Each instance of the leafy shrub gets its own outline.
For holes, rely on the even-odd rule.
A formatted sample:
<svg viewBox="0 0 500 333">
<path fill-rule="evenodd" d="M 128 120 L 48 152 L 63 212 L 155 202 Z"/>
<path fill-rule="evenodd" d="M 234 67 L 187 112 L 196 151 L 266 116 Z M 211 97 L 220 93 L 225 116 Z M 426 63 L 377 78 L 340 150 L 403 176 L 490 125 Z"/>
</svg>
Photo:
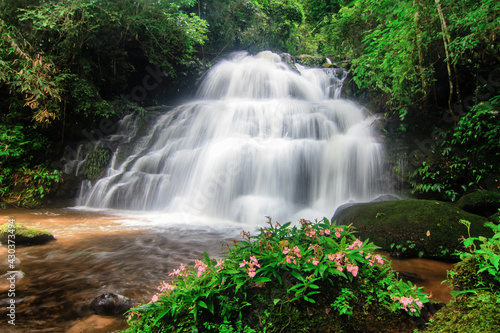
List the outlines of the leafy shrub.
<svg viewBox="0 0 500 333">
<path fill-rule="evenodd" d="M 441 153 L 441 158 L 435 154 L 424 161 L 421 166 L 414 171 L 410 177 L 410 181 L 414 193 L 434 193 L 454 202 L 463 193 L 481 188 L 482 181 L 498 172 L 498 165 L 500 161 L 500 128 L 499 124 L 500 95 L 493 98 L 488 102 L 476 105 L 464 116 L 460 119 L 457 125 L 453 130 L 444 133 L 445 137 L 442 143 L 438 148 Z"/>
<path fill-rule="evenodd" d="M 38 166 L 31 169 L 24 167 L 20 170 L 7 175 L 0 173 L 0 198 L 7 204 L 30 208 L 35 207 L 40 205 L 47 194 L 51 192 L 55 183 L 61 182 L 61 176 L 60 172 L 56 170 L 52 171 L 48 170 L 43 166 Z M 5 179 L 5 185 L 2 183 Z M 5 204 L 0 205 L 5 206 Z"/>
<path fill-rule="evenodd" d="M 309 331 L 314 320 L 317 326 L 313 330 L 329 325 L 346 328 L 364 320 L 350 320 L 353 316 L 374 315 L 373 309 L 384 309 L 389 313 L 398 316 L 404 313 L 417 317 L 428 298 L 422 289 L 397 279 L 382 257 L 374 252 L 377 248 L 373 243 L 357 239 L 351 226 L 336 225 L 325 219 L 318 222 L 300 220 L 300 227 L 287 223 L 283 225 L 269 223 L 269 227 L 261 229 L 259 234 L 255 236 L 242 232 L 243 240 L 234 242 L 223 259 L 211 259 L 206 253 L 203 259 L 195 261 L 194 267 L 182 266 L 170 273 L 171 281 L 162 283 L 151 301 L 132 309 L 129 314 L 129 332 L 195 332 L 199 331 L 212 332 L 249 332 L 260 331 L 273 332 L 287 326 L 288 330 L 297 329 L 301 331 Z M 298 309 L 306 315 L 297 318 Z"/>
<path fill-rule="evenodd" d="M 500 309 L 498 305 L 500 301 L 500 226 L 492 223 L 485 224 L 494 230 L 494 234 L 491 238 L 481 237 L 469 237 L 463 240 L 464 245 L 468 251 L 457 253 L 462 261 L 455 266 L 453 270 L 448 272 L 448 280 L 451 284 L 455 299 L 438 312 L 426 331 L 430 333 L 445 332 L 500 332 Z M 469 228 L 469 221 L 460 221 Z"/>
<path fill-rule="evenodd" d="M 457 295 L 465 293 L 477 293 L 478 290 L 486 290 L 496 294 L 500 302 L 500 226 L 490 222 L 485 224 L 493 230 L 494 234 L 491 238 L 483 237 L 469 237 L 463 241 L 464 245 L 469 251 L 459 253 L 461 260 L 456 269 L 450 273 L 450 280 L 454 290 L 452 294 Z M 470 225 L 468 221 L 460 221 L 468 227 Z"/>
</svg>

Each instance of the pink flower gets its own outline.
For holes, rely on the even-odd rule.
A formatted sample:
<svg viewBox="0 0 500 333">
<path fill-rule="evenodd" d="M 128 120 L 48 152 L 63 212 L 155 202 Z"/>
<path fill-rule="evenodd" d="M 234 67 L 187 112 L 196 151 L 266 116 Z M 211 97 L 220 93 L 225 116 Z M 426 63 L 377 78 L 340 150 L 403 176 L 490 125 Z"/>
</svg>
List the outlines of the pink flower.
<svg viewBox="0 0 500 333">
<path fill-rule="evenodd" d="M 219 272 L 224 269 L 224 260 L 220 259 L 222 260 L 218 260 L 216 266 L 215 264 L 215 268 L 219 268 L 217 270 L 217 272 Z"/>
<path fill-rule="evenodd" d="M 164 280 L 157 289 L 161 292 L 165 292 L 166 291 L 175 289 L 175 286 L 167 283 Z"/>
<path fill-rule="evenodd" d="M 153 303 L 157 302 L 159 298 L 159 296 L 158 298 L 159 294 L 155 294 L 155 296 L 154 294 L 151 300 Z"/>
<path fill-rule="evenodd" d="M 261 267 L 256 257 L 255 256 L 251 256 L 253 257 L 250 257 L 250 261 L 243 260 L 243 262 L 238 265 L 241 267 L 249 266 L 247 268 L 247 273 L 252 279 L 256 274 L 256 267 L 260 268 Z"/>
<path fill-rule="evenodd" d="M 348 263 L 347 268 L 346 266 L 348 272 L 349 272 L 355 277 L 357 276 L 359 269 L 359 267 L 355 265 L 349 264 Z"/>
<path fill-rule="evenodd" d="M 325 234 L 329 236 L 331 233 L 330 229 L 326 229 L 324 230 Z"/>
<path fill-rule="evenodd" d="M 295 252 L 296 257 L 301 258 L 302 256 L 300 254 L 300 248 L 299 250 L 298 246 L 296 246 L 293 248 L 294 254 Z"/>
<path fill-rule="evenodd" d="M 308 227 L 305 233 L 307 237 L 313 238 L 315 236 L 316 232 L 316 230 L 312 228 Z"/>
<path fill-rule="evenodd" d="M 181 264 L 179 268 L 180 269 L 175 269 L 170 273 L 169 274 L 170 277 L 174 278 L 177 276 L 184 276 L 184 277 L 188 275 L 189 274 L 186 266 L 182 264 Z"/>
<path fill-rule="evenodd" d="M 200 260 L 195 260 L 195 264 L 194 268 L 198 268 L 197 276 L 200 277 L 206 270 L 208 266 Z"/>
<path fill-rule="evenodd" d="M 261 267 L 259 263 L 258 262 L 258 261 L 255 256 L 251 256 L 253 257 L 250 257 L 251 263 L 252 261 L 252 266 L 259 267 L 259 268 Z"/>
<path fill-rule="evenodd" d="M 350 250 L 358 248 L 361 248 L 363 246 L 363 242 L 362 242 L 358 239 L 357 239 L 345 250 Z"/>
<path fill-rule="evenodd" d="M 406 297 L 402 296 L 404 297 L 393 297 L 393 300 L 398 301 L 402 304 L 401 309 L 403 309 L 408 312 L 408 311 L 413 313 L 417 311 L 413 302 L 422 310 L 423 304 L 418 298 L 414 299 L 411 297 Z"/>
<path fill-rule="evenodd" d="M 313 264 L 313 265 L 317 266 L 319 264 L 319 260 L 316 258 L 314 258 L 312 262 Z"/>
<path fill-rule="evenodd" d="M 285 255 L 287 255 L 289 253 L 290 249 L 287 247 L 286 246 L 282 253 Z"/>
</svg>

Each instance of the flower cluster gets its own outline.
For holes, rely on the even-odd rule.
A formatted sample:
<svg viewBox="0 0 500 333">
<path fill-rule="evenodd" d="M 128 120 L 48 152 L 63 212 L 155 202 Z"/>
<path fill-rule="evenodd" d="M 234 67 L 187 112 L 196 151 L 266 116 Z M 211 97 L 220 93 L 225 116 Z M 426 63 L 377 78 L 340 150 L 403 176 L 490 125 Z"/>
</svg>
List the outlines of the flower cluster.
<svg viewBox="0 0 500 333">
<path fill-rule="evenodd" d="M 216 270 L 217 273 L 224 269 L 225 268 L 224 265 L 224 260 L 220 259 L 222 260 L 218 260 L 216 266 L 215 264 L 215 268 L 217 268 L 217 272 Z"/>
<path fill-rule="evenodd" d="M 331 230 L 329 229 L 322 229 L 324 230 L 320 230 L 318 234 L 321 236 L 325 235 L 328 236 L 331 234 Z"/>
<path fill-rule="evenodd" d="M 188 268 L 188 267 L 182 264 L 181 264 L 179 268 L 180 269 L 174 269 L 173 272 L 169 273 L 169 276 L 173 278 L 173 279 L 178 276 L 182 276 L 185 277 L 189 275 Z"/>
<path fill-rule="evenodd" d="M 200 277 L 206 270 L 208 266 L 207 264 L 206 264 L 202 261 L 197 259 L 196 261 L 195 259 L 195 264 L 194 268 L 196 269 L 197 267 L 197 276 Z"/>
<path fill-rule="evenodd" d="M 300 253 L 301 249 L 297 247 L 299 246 L 296 246 L 291 249 L 290 249 L 287 247 L 285 247 L 282 253 L 287 256 L 286 257 L 285 259 L 288 264 L 289 264 L 293 262 L 296 266 L 297 264 L 297 260 L 295 260 L 302 257 L 302 255 Z"/>
<path fill-rule="evenodd" d="M 383 264 L 381 265 L 385 264 L 385 262 L 382 257 L 378 254 L 373 256 L 371 253 L 367 253 L 369 254 L 366 256 L 365 255 L 365 259 L 369 260 L 367 264 L 370 266 L 372 266 L 375 264 L 373 263 Z"/>
<path fill-rule="evenodd" d="M 156 302 L 157 302 L 161 294 L 175 289 L 175 286 L 164 281 L 162 281 L 162 282 L 158 288 L 157 288 L 160 292 L 161 293 L 157 293 L 152 297 L 151 302 L 155 303 Z"/>
<path fill-rule="evenodd" d="M 256 267 L 259 268 L 261 267 L 257 260 L 255 256 L 251 256 L 250 259 L 250 261 L 243 260 L 243 262 L 239 264 L 239 267 L 243 267 L 247 266 L 247 273 L 251 278 L 255 277 L 256 273 Z"/>
<path fill-rule="evenodd" d="M 349 260 L 345 255 L 345 253 L 339 252 L 334 254 L 332 253 L 328 254 L 327 259 L 334 262 L 337 266 L 337 270 L 343 272 L 345 266 L 346 270 L 352 274 L 355 278 L 357 276 L 359 269 L 359 267 L 349 262 Z"/>
<path fill-rule="evenodd" d="M 400 301 L 398 302 L 402 304 L 401 309 L 403 309 L 407 312 L 411 312 L 413 313 L 417 312 L 415 305 L 421 310 L 423 306 L 423 302 L 420 301 L 419 298 L 406 297 L 402 296 L 403 297 L 393 297 L 394 302 L 395 301 Z"/>
<path fill-rule="evenodd" d="M 346 248 L 346 250 L 351 250 L 359 248 L 362 248 L 363 246 L 363 242 L 358 239 L 356 239 L 351 245 Z M 363 251 L 360 251 L 361 254 L 363 254 Z"/>
</svg>

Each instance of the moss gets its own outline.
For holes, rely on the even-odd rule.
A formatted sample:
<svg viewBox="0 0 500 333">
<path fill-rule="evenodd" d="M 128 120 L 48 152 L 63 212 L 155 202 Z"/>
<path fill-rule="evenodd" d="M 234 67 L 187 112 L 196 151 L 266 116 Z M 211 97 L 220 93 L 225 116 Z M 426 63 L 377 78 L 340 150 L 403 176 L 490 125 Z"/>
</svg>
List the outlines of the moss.
<svg viewBox="0 0 500 333">
<path fill-rule="evenodd" d="M 14 240 L 16 245 L 39 245 L 55 239 L 55 238 L 51 233 L 47 231 L 42 229 L 32 228 L 27 227 L 17 223 L 14 223 L 14 232 L 15 238 L 10 240 Z M 0 242 L 6 244 L 8 240 L 8 235 L 11 234 L 10 230 L 12 230 L 12 223 L 4 223 L 0 228 Z"/>
<path fill-rule="evenodd" d="M 499 298 L 490 292 L 478 292 L 476 295 L 462 296 L 451 302 L 438 312 L 435 317 L 424 332 L 432 333 L 449 332 L 466 332 L 470 333 L 481 332 L 500 332 L 500 307 L 498 307 Z"/>
<path fill-rule="evenodd" d="M 448 272 L 448 280 L 450 283 L 452 289 L 458 291 L 469 290 L 474 289 L 479 281 L 479 278 L 477 272 L 479 268 L 478 263 L 475 257 L 467 257 L 455 265 L 452 271 Z"/>
<path fill-rule="evenodd" d="M 472 193 L 464 195 L 457 201 L 456 206 L 468 212 L 479 215 L 483 216 L 488 217 L 498 212 L 498 209 L 500 209 L 500 192 L 484 191 L 477 191 Z"/>
<path fill-rule="evenodd" d="M 100 148 L 95 150 L 87 156 L 85 163 L 85 174 L 86 178 L 91 179 L 97 177 L 102 170 L 107 166 L 111 158 L 111 151 L 106 148 Z"/>
<path fill-rule="evenodd" d="M 488 218 L 489 220 L 496 224 L 500 224 L 500 212 L 498 212 L 492 215 Z"/>
<path fill-rule="evenodd" d="M 491 234 L 491 229 L 485 228 L 484 223 L 488 221 L 486 218 L 466 212 L 449 203 L 431 200 L 424 200 L 411 199 L 397 201 L 377 202 L 357 204 L 343 209 L 333 217 L 341 224 L 351 224 L 357 229 L 359 237 L 363 239 L 368 238 L 385 251 L 396 252 L 400 255 L 408 257 L 427 257 L 448 260 L 454 260 L 458 259 L 452 254 L 457 250 L 463 249 L 460 239 L 467 236 L 467 228 L 459 222 L 462 218 L 471 222 L 471 236 L 477 236 L 482 235 L 486 236 Z"/>
</svg>

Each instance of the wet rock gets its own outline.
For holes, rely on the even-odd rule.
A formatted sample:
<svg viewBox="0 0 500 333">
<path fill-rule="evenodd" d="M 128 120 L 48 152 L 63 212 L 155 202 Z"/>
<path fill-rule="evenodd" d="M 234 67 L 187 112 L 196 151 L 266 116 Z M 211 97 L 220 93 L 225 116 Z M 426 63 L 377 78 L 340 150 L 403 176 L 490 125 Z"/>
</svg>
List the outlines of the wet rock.
<svg viewBox="0 0 500 333">
<path fill-rule="evenodd" d="M 500 192 L 484 191 L 477 191 L 472 193 L 464 195 L 457 201 L 456 205 L 463 210 L 470 213 L 480 215 L 486 217 L 490 216 L 497 213 L 500 208 Z"/>
<path fill-rule="evenodd" d="M 31 246 L 32 245 L 39 245 L 43 244 L 56 239 L 51 233 L 47 231 L 42 229 L 32 228 L 21 225 L 17 223 L 14 223 L 14 232 L 15 238 L 9 238 L 14 241 L 16 246 L 25 245 Z M 8 244 L 9 235 L 11 235 L 12 225 L 11 223 L 4 223 L 0 228 L 0 241 L 4 246 Z"/>
<path fill-rule="evenodd" d="M 93 315 L 89 317 L 77 322 L 66 331 L 68 333 L 99 333 L 120 331 L 127 328 L 128 326 L 124 320 L 116 318 L 97 315 Z"/>
<path fill-rule="evenodd" d="M 117 315 L 121 316 L 131 308 L 134 306 L 135 301 L 124 296 L 112 293 L 108 293 L 100 296 L 96 298 L 91 302 L 90 307 L 96 314 L 101 315 Z"/>
<path fill-rule="evenodd" d="M 415 273 L 403 271 L 397 271 L 399 278 L 405 281 L 418 282 L 423 281 L 423 278 L 419 275 Z"/>
<path fill-rule="evenodd" d="M 368 202 L 374 202 L 393 201 L 400 200 L 402 199 L 394 195 L 388 194 L 382 194 L 371 200 Z M 340 216 L 341 213 L 345 208 L 353 206 L 359 203 L 351 202 L 342 205 L 337 208 L 331 220 L 333 221 L 337 220 L 337 216 Z"/>
<path fill-rule="evenodd" d="M 466 220 L 471 222 L 470 231 L 472 237 L 482 236 L 489 236 L 493 233 L 490 228 L 484 227 L 484 223 L 488 221 L 485 217 L 471 214 L 449 203 L 431 200 L 408 199 L 408 200 L 377 202 L 354 204 L 335 213 L 335 218 L 338 224 L 347 225 L 351 224 L 356 228 L 358 237 L 362 239 L 368 238 L 372 242 L 381 247 L 382 251 L 398 253 L 402 257 L 421 257 L 445 260 L 459 260 L 453 253 L 457 250 L 464 250 L 460 239 L 468 236 L 467 228 L 459 220 Z"/>
</svg>

